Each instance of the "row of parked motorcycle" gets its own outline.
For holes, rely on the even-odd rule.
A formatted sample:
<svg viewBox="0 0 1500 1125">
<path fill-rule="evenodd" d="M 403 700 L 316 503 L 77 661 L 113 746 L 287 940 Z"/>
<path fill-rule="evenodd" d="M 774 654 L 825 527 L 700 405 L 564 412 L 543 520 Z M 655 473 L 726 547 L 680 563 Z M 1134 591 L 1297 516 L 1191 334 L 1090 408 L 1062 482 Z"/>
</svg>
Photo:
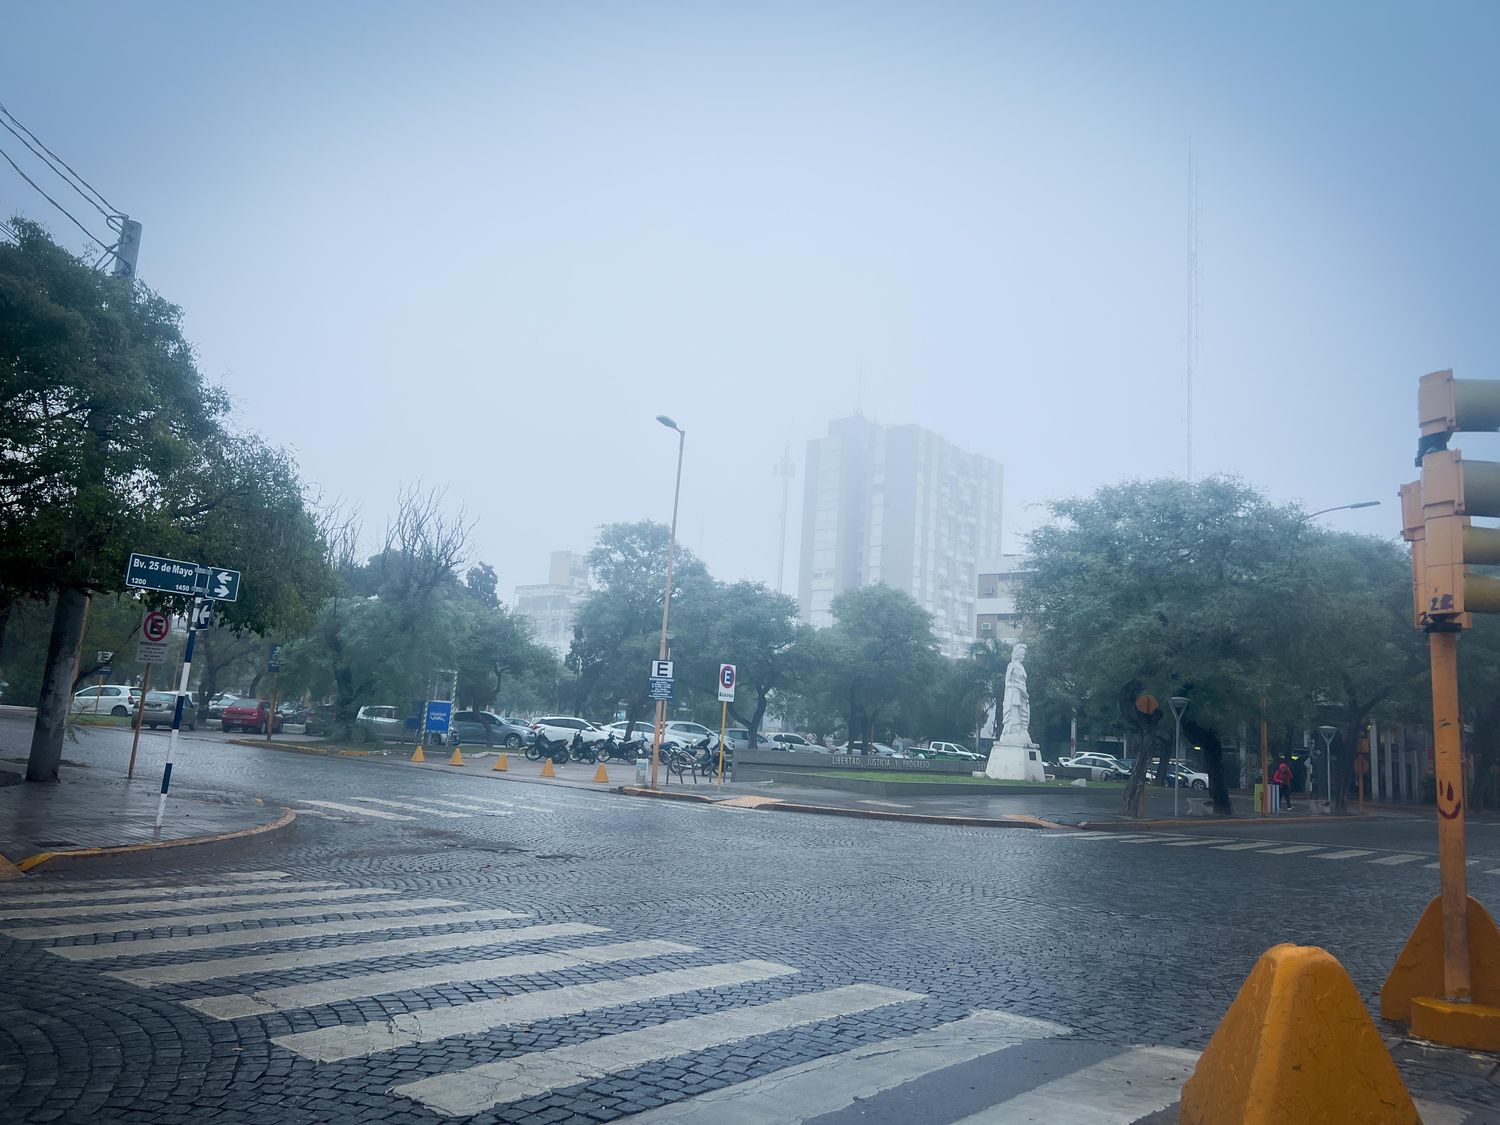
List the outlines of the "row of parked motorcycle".
<svg viewBox="0 0 1500 1125">
<path fill-rule="evenodd" d="M 616 761 L 632 764 L 651 755 L 651 741 L 643 736 L 627 740 L 619 739 L 612 731 L 605 739 L 587 742 L 579 732 L 571 740 L 551 739 L 538 730 L 534 742 L 525 748 L 525 757 L 530 761 L 552 760 L 555 765 L 564 765 L 570 762 L 601 764 Z M 668 768 L 679 774 L 689 769 L 704 773 L 717 770 L 720 762 L 720 747 L 718 738 L 704 738 L 694 743 L 663 742 L 659 750 L 660 758 L 668 763 Z M 726 743 L 723 747 L 723 763 L 726 773 L 732 761 L 732 753 Z"/>
</svg>

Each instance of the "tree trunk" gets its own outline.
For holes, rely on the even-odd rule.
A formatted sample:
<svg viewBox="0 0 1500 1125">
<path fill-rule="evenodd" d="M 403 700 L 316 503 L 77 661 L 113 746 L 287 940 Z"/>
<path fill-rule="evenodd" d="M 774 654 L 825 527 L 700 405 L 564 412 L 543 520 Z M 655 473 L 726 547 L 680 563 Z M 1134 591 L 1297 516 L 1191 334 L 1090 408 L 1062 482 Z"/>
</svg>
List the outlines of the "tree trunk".
<svg viewBox="0 0 1500 1125">
<path fill-rule="evenodd" d="M 83 639 L 83 628 L 89 597 L 85 591 L 72 587 L 59 590 L 27 767 L 26 780 L 36 782 L 58 782 L 65 730 L 71 704 L 73 679 Z"/>
<path fill-rule="evenodd" d="M 1223 755 L 1222 742 L 1215 730 L 1204 727 L 1185 719 L 1182 726 L 1191 743 L 1203 746 L 1208 777 L 1208 790 L 1215 813 L 1226 816 L 1232 815 L 1232 804 L 1223 775 Z"/>
</svg>

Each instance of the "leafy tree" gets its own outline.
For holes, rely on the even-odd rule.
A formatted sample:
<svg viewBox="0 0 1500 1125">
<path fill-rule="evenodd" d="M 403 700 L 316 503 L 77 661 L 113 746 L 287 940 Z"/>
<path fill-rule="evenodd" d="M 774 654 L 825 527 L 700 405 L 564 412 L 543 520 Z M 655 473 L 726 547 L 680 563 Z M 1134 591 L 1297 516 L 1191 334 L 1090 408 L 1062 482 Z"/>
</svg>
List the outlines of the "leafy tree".
<svg viewBox="0 0 1500 1125">
<path fill-rule="evenodd" d="M 1052 663 L 1071 669 L 1075 680 L 1116 701 L 1120 717 L 1137 731 L 1146 750 L 1160 744 L 1163 760 L 1170 745 L 1156 736 L 1163 718 L 1138 712 L 1134 700 L 1145 691 L 1163 703 L 1174 694 L 1188 696 L 1193 735 L 1204 748 L 1215 809 L 1228 814 L 1230 804 L 1223 774 L 1220 735 L 1255 713 L 1261 696 L 1277 688 L 1292 694 L 1298 671 L 1282 660 L 1288 632 L 1297 628 L 1297 611 L 1310 598 L 1293 557 L 1304 537 L 1313 535 L 1295 508 L 1275 505 L 1236 479 L 1217 477 L 1194 482 L 1173 480 L 1136 482 L 1101 489 L 1090 497 L 1055 501 L 1048 507 L 1058 522 L 1038 529 L 1029 540 L 1029 567 L 1018 593 L 1018 604 Z M 1149 753 L 1141 752 L 1125 796 L 1125 811 L 1137 813 Z"/>
<path fill-rule="evenodd" d="M 903 706 L 909 706 L 939 666 L 930 617 L 908 594 L 881 583 L 844 591 L 833 600 L 831 610 L 836 622 L 822 636 L 824 690 L 841 697 L 847 714 L 849 743 L 867 748 L 882 719 L 888 723 Z"/>
<path fill-rule="evenodd" d="M 607 525 L 588 559 L 596 587 L 580 606 L 577 631 L 566 661 L 569 670 L 575 673 L 580 710 L 590 705 L 612 712 L 623 704 L 627 723 L 636 724 L 647 711 L 649 703 L 648 668 L 658 653 L 669 529 L 651 521 Z M 705 565 L 679 543 L 673 568 L 672 656 L 691 664 L 705 661 L 710 646 L 694 603 L 708 603 L 712 585 Z"/>
<path fill-rule="evenodd" d="M 689 635 L 701 632 L 707 637 L 701 647 L 687 649 L 694 655 L 683 664 L 693 685 L 715 684 L 719 663 L 735 664 L 737 683 L 736 700 L 729 705 L 729 714 L 756 739 L 773 693 L 789 685 L 799 666 L 795 645 L 806 630 L 798 625 L 797 601 L 760 583 L 745 581 L 728 584 L 715 583 L 697 605 L 689 605 L 684 624 Z"/>
<path fill-rule="evenodd" d="M 27 779 L 55 782 L 86 605 L 92 592 L 118 592 L 131 550 L 170 548 L 175 555 L 248 570 L 238 555 L 208 558 L 199 552 L 238 543 L 267 569 L 247 578 L 245 602 L 227 612 L 240 627 L 260 631 L 307 609 L 291 586 L 269 592 L 279 577 L 304 580 L 311 605 L 318 601 L 318 572 L 304 569 L 307 524 L 298 525 L 302 493 L 289 460 L 251 438 L 234 438 L 224 430 L 227 397 L 202 379 L 181 329 L 181 311 L 138 283 L 100 274 L 52 243 L 38 225 L 17 219 L 18 246 L 0 246 L 0 529 L 0 602 L 10 605 L 22 597 L 52 599 L 54 610 Z"/>
</svg>

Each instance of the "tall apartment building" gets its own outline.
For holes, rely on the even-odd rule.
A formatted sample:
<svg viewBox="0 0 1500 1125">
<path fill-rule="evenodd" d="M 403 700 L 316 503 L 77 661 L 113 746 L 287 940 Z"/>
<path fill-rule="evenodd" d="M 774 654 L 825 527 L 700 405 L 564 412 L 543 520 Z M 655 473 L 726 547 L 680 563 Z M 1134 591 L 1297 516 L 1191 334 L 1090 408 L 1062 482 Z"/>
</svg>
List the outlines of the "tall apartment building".
<svg viewBox="0 0 1500 1125">
<path fill-rule="evenodd" d="M 585 556 L 569 551 L 552 551 L 550 558 L 548 582 L 515 587 L 515 613 L 531 622 L 536 640 L 565 657 L 571 643 L 578 608 L 589 590 L 589 570 Z"/>
<path fill-rule="evenodd" d="M 799 591 L 803 619 L 818 627 L 832 624 L 831 602 L 841 591 L 881 582 L 906 592 L 932 614 L 939 648 L 949 656 L 964 656 L 975 635 L 975 606 L 979 560 L 1000 555 L 1004 467 L 993 459 L 963 451 L 935 433 L 914 425 L 884 427 L 857 415 L 829 422 L 827 436 L 810 440 L 807 446 Z"/>
<path fill-rule="evenodd" d="M 1020 639 L 1021 615 L 1016 611 L 1015 598 L 1023 567 L 1024 555 L 1010 554 L 981 561 L 977 583 L 976 622 L 976 640 L 996 640 L 1013 643 Z"/>
</svg>

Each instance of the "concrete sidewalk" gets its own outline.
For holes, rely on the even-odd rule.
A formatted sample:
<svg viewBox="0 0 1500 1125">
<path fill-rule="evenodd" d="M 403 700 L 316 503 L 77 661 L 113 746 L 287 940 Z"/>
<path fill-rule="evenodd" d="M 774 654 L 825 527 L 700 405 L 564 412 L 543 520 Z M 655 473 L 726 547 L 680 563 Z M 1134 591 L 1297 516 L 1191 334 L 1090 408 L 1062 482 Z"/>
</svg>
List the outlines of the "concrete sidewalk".
<svg viewBox="0 0 1500 1125">
<path fill-rule="evenodd" d="M 0 879 L 10 878 L 48 862 L 69 857 L 93 856 L 219 841 L 263 833 L 289 824 L 294 816 L 291 811 L 250 798 L 176 788 L 168 797 L 163 825 L 158 831 L 154 826 L 161 777 L 140 775 L 129 781 L 117 774 L 64 763 L 59 784 L 26 783 L 13 758 L 0 759 Z"/>
</svg>

